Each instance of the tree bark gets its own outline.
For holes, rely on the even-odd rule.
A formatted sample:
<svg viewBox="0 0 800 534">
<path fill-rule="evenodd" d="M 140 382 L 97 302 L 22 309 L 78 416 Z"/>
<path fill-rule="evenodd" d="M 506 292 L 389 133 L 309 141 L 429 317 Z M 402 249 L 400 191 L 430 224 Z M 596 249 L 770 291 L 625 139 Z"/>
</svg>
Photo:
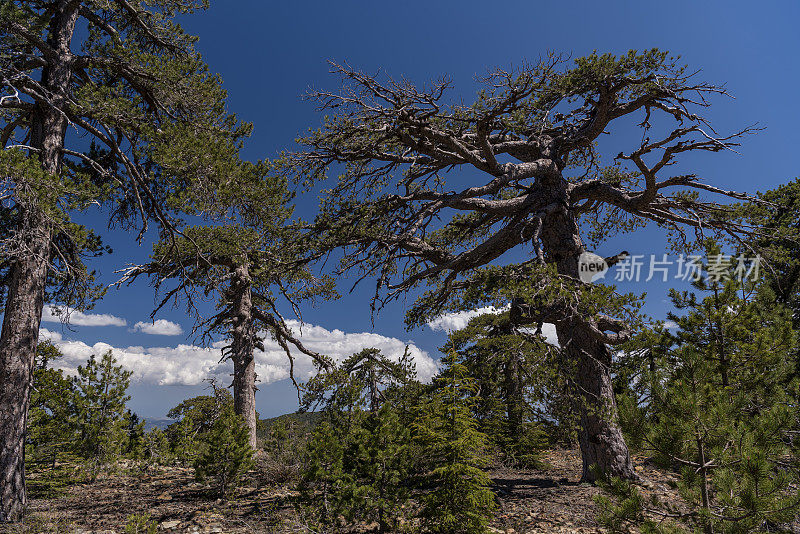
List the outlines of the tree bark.
<svg viewBox="0 0 800 534">
<path fill-rule="evenodd" d="M 611 352 L 606 344 L 596 339 L 589 328 L 576 318 L 562 322 L 556 326 L 559 342 L 569 361 L 574 362 L 576 367 L 575 383 L 579 393 L 579 408 L 580 418 L 579 441 L 583 465 L 582 480 L 594 483 L 596 477 L 590 469 L 594 464 L 607 475 L 631 479 L 637 478 L 630 459 L 630 455 L 620 427 L 610 372 L 611 362 Z M 562 193 L 561 204 L 565 207 L 549 215 L 543 222 L 541 238 L 547 261 L 555 263 L 559 274 L 579 279 L 578 263 L 580 255 L 585 251 L 574 215 L 567 209 L 566 194 Z"/>
<path fill-rule="evenodd" d="M 256 339 L 256 331 L 252 314 L 253 305 L 250 278 L 247 266 L 239 266 L 234 269 L 234 274 L 231 288 L 233 299 L 234 315 L 233 324 L 231 332 L 232 338 L 230 357 L 234 365 L 233 394 L 234 398 L 234 411 L 243 418 L 248 429 L 251 447 L 255 451 L 257 447 L 257 423 L 255 399 L 256 381 L 254 354 Z"/>
<path fill-rule="evenodd" d="M 38 333 L 43 306 L 45 282 L 47 273 L 50 239 L 48 233 L 44 232 L 28 243 L 31 255 L 15 263 L 7 300 L 0 339 L 0 522 L 21 521 L 27 503 L 24 460 L 25 438 L 32 376 L 38 339 Z"/>
<path fill-rule="evenodd" d="M 503 393 L 505 399 L 507 416 L 509 437 L 517 444 L 521 438 L 524 419 L 524 399 L 522 393 L 522 385 L 520 382 L 520 356 L 516 353 L 509 356 L 509 360 L 505 364 L 504 372 Z"/>
<path fill-rule="evenodd" d="M 27 501 L 25 482 L 24 447 L 31 384 L 51 252 L 51 228 L 40 203 L 46 200 L 36 197 L 47 191 L 23 191 L 26 177 L 22 176 L 16 185 L 27 198 L 18 199 L 17 239 L 21 245 L 19 250 L 15 251 L 0 337 L 0 522 L 21 521 Z M 60 1 L 55 9 L 48 31 L 47 43 L 55 52 L 55 56 L 42 71 L 41 84 L 50 96 L 51 105 L 39 104 L 33 113 L 31 124 L 31 146 L 38 151 L 42 169 L 56 177 L 60 171 L 67 122 L 57 108 L 66 104 L 73 59 L 70 47 L 78 15 L 79 1 Z"/>
<path fill-rule="evenodd" d="M 631 479 L 637 478 L 632 465 L 629 452 L 619 425 L 617 407 L 615 400 L 610 372 L 611 352 L 606 345 L 593 339 L 582 325 L 570 325 L 563 327 L 557 327 L 559 342 L 566 346 L 567 356 L 577 362 L 576 384 L 580 392 L 580 418 L 579 441 L 583 463 L 582 480 L 592 482 L 597 478 L 590 469 L 594 464 L 607 475 Z"/>
</svg>

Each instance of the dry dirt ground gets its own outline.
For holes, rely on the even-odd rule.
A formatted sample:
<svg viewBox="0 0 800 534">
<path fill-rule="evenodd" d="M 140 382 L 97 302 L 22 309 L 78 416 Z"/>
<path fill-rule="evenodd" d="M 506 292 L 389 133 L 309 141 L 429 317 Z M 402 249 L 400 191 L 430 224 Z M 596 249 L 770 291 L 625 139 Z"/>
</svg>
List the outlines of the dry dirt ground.
<svg viewBox="0 0 800 534">
<path fill-rule="evenodd" d="M 4 530 L 10 534 L 57 533 L 123 533 L 132 514 L 148 514 L 158 525 L 158 533 L 291 533 L 314 532 L 300 521 L 291 503 L 294 492 L 268 485 L 245 487 L 227 503 L 215 500 L 204 487 L 194 481 L 192 469 L 162 468 L 149 473 L 134 472 L 130 469 L 99 478 L 95 483 L 72 486 L 64 495 L 49 499 L 35 498 L 31 503 L 28 524 Z M 548 468 L 536 470 L 514 470 L 500 469 L 491 471 L 501 505 L 492 524 L 492 531 L 507 534 L 574 532 L 602 532 L 595 520 L 596 509 L 593 498 L 600 490 L 588 484 L 580 484 L 580 459 L 576 450 L 557 450 L 546 454 Z M 667 500 L 677 499 L 670 478 L 644 464 L 641 459 L 635 459 L 636 468 L 643 479 L 643 493 L 655 493 Z"/>
</svg>

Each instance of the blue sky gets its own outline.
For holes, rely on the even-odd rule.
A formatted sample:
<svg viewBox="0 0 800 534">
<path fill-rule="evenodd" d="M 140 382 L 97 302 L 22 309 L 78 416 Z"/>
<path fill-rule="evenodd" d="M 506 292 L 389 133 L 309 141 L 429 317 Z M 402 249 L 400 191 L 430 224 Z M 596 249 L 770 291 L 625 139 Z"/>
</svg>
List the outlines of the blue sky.
<svg viewBox="0 0 800 534">
<path fill-rule="evenodd" d="M 455 85 L 454 97 L 472 98 L 477 88 L 474 78 L 493 67 L 511 67 L 552 50 L 577 57 L 594 51 L 615 53 L 658 47 L 680 55 L 704 80 L 725 84 L 736 99 L 718 99 L 707 114 L 722 133 L 757 123 L 766 130 L 746 139 L 738 153 L 712 154 L 690 159 L 685 166 L 716 186 L 750 192 L 772 188 L 799 175 L 795 158 L 799 112 L 797 101 L 800 4 L 793 2 L 623 2 L 490 2 L 456 1 L 422 2 L 274 2 L 262 0 L 216 0 L 209 11 L 184 20 L 187 29 L 200 36 L 199 46 L 212 70 L 221 73 L 230 96 L 229 108 L 256 126 L 244 154 L 251 159 L 269 158 L 290 147 L 297 136 L 320 121 L 313 105 L 300 97 L 310 87 L 336 89 L 336 79 L 328 74 L 327 58 L 344 61 L 371 73 L 380 69 L 422 84 L 448 73 Z M 181 335 L 159 335 L 143 331 L 154 302 L 153 290 L 143 283 L 111 292 L 91 313 L 116 317 L 80 321 L 109 325 L 63 327 L 53 322 L 42 324 L 56 339 L 79 354 L 113 345 L 138 365 L 179 353 L 175 366 L 188 365 L 193 378 L 180 377 L 180 370 L 155 365 L 133 384 L 131 407 L 144 416 L 161 417 L 183 398 L 202 392 L 202 385 L 189 385 L 201 371 L 185 363 L 195 358 L 211 358 L 186 336 L 192 325 L 180 309 L 167 310 L 157 317 L 180 327 Z M 368 304 L 372 288 L 368 283 L 343 299 L 304 310 L 304 320 L 316 329 L 311 334 L 321 344 L 328 338 L 334 350 L 347 351 L 361 343 L 374 343 L 395 351 L 408 341 L 418 347 L 421 363 L 435 357 L 445 335 L 427 327 L 407 333 L 402 322 L 406 304 L 401 301 L 383 312 L 372 325 Z M 106 239 L 116 253 L 95 263 L 105 283 L 115 281 L 114 271 L 127 263 L 143 261 L 150 250 L 149 242 L 137 247 L 131 234 L 105 232 Z M 660 230 L 650 229 L 613 239 L 597 252 L 603 256 L 625 249 L 637 254 L 663 254 L 665 243 Z M 267 417 L 294 410 L 297 398 L 286 379 L 260 385 L 258 410 Z M 620 284 L 620 289 L 648 293 L 646 311 L 657 317 L 665 316 L 667 283 Z M 312 217 L 318 201 L 313 194 L 298 198 L 298 214 Z M 162 322 L 156 331 L 177 333 L 176 327 Z M 158 385 L 160 372 L 170 374 L 169 385 Z M 631 147 L 611 145 L 610 154 Z M 95 213 L 87 220 L 102 221 Z"/>
</svg>

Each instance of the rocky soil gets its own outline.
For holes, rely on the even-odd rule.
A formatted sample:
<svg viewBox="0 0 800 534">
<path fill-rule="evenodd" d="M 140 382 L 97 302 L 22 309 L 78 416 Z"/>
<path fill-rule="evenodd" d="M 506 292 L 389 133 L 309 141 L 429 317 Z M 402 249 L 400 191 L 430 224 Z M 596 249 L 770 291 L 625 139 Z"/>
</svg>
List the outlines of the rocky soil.
<svg viewBox="0 0 800 534">
<path fill-rule="evenodd" d="M 227 503 L 214 499 L 205 487 L 194 481 L 192 469 L 174 467 L 143 471 L 139 467 L 122 465 L 114 473 L 103 476 L 93 483 L 72 486 L 63 494 L 54 498 L 36 498 L 32 500 L 27 524 L 6 530 L 9 534 L 62 533 L 122 534 L 134 515 L 148 515 L 158 526 L 158 533 L 292 533 L 313 532 L 300 520 L 292 505 L 293 490 L 251 480 Z M 496 469 L 491 472 L 501 506 L 491 526 L 496 533 L 515 534 L 568 532 L 585 533 L 602 532 L 595 521 L 596 507 L 593 498 L 600 492 L 596 487 L 580 483 L 580 459 L 576 450 L 557 450 L 546 454 L 547 468 L 535 470 Z M 678 501 L 671 478 L 635 459 L 637 470 L 643 478 L 642 491 L 647 494 L 657 493 L 662 500 Z"/>
</svg>

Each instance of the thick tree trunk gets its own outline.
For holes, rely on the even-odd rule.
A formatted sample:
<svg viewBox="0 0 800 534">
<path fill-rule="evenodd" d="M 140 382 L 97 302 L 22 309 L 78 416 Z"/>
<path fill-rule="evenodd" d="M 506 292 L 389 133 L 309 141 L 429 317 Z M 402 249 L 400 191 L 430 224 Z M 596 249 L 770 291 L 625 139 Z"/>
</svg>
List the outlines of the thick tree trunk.
<svg viewBox="0 0 800 534">
<path fill-rule="evenodd" d="M 6 305 L 0 341 L 0 522 L 21 521 L 26 501 L 24 454 L 25 438 L 32 375 L 38 341 L 38 334 L 43 305 L 44 291 L 48 263 L 50 237 L 46 232 L 29 241 L 30 256 L 15 263 Z"/>
<path fill-rule="evenodd" d="M 606 474 L 626 478 L 637 478 L 632 466 L 629 452 L 620 427 L 610 372 L 611 362 L 611 353 L 607 345 L 594 337 L 590 329 L 577 319 L 556 325 L 559 342 L 569 361 L 574 362 L 576 371 L 575 384 L 579 392 L 579 402 L 580 422 L 579 437 L 583 466 L 582 480 L 592 482 L 596 479 L 590 469 L 595 464 Z M 575 217 L 565 209 L 553 213 L 543 221 L 542 242 L 547 260 L 556 264 L 559 273 L 578 279 L 578 257 L 585 251 Z"/>
<path fill-rule="evenodd" d="M 506 364 L 504 371 L 503 395 L 505 397 L 509 437 L 517 444 L 521 438 L 524 419 L 524 402 L 520 380 L 521 371 L 518 356 L 515 354 L 510 356 L 509 360 Z"/>
<path fill-rule="evenodd" d="M 24 447 L 31 384 L 51 251 L 51 228 L 40 203 L 49 201 L 36 195 L 47 195 L 47 191 L 33 191 L 25 187 L 26 177 L 18 177 L 19 205 L 16 240 L 19 246 L 15 252 L 0 338 L 0 523 L 21 520 L 27 500 L 25 484 Z M 56 177 L 60 171 L 65 132 L 67 124 L 62 114 L 54 108 L 65 104 L 70 81 L 73 57 L 70 48 L 80 2 L 60 1 L 57 5 L 48 30 L 48 43 L 55 52 L 56 57 L 48 58 L 48 66 L 42 70 L 41 83 L 50 97 L 51 105 L 39 104 L 32 117 L 31 126 L 31 144 L 38 152 L 42 168 Z"/>
<path fill-rule="evenodd" d="M 256 435 L 257 424 L 255 400 L 255 364 L 252 354 L 248 361 L 234 360 L 234 406 L 235 412 L 243 417 L 248 428 L 250 439 L 249 441 L 252 448 L 255 452 L 257 444 Z"/>
<path fill-rule="evenodd" d="M 243 417 L 249 432 L 251 446 L 255 452 L 257 445 L 256 433 L 257 427 L 256 407 L 255 403 L 256 379 L 254 353 L 257 333 L 254 324 L 252 313 L 252 297 L 249 273 L 246 265 L 235 268 L 231 291 L 233 299 L 234 314 L 232 332 L 232 340 L 230 357 L 234 365 L 233 391 L 235 413 Z"/>
<path fill-rule="evenodd" d="M 594 464 L 605 474 L 627 478 L 636 478 L 631 462 L 629 452 L 619 425 L 617 410 L 610 373 L 611 353 L 606 345 L 597 341 L 580 325 L 557 326 L 559 342 L 566 350 L 568 358 L 576 363 L 576 385 L 580 392 L 579 406 L 580 418 L 579 441 L 583 464 L 582 479 L 586 481 L 594 481 L 595 477 L 590 469 Z"/>
</svg>

